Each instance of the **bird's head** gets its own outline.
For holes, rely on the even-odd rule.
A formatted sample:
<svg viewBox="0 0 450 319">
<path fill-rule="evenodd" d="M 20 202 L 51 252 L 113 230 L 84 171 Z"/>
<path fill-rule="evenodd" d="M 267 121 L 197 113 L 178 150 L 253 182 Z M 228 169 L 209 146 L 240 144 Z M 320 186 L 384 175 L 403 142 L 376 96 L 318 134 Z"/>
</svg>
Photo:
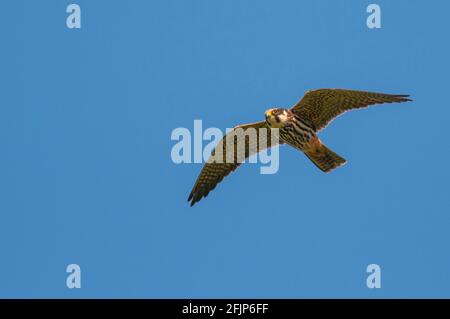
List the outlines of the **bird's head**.
<svg viewBox="0 0 450 319">
<path fill-rule="evenodd" d="M 289 121 L 289 110 L 282 108 L 271 108 L 265 112 L 266 121 L 270 127 L 277 128 L 281 128 L 285 126 Z"/>
</svg>

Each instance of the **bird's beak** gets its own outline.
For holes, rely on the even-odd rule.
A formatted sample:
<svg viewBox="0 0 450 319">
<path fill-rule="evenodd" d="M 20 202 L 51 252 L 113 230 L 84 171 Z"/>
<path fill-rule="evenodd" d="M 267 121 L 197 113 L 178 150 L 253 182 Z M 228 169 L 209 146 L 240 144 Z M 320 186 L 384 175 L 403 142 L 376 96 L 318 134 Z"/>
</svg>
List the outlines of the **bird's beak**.
<svg viewBox="0 0 450 319">
<path fill-rule="evenodd" d="M 265 112 L 265 115 L 266 119 L 272 116 L 272 110 L 269 110 Z"/>
</svg>

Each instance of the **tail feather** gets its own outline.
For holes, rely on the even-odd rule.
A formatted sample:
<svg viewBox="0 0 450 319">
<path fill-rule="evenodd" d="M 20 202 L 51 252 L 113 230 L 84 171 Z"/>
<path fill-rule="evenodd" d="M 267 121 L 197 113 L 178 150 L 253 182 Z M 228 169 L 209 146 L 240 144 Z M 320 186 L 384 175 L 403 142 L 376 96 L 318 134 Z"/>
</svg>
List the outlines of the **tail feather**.
<svg viewBox="0 0 450 319">
<path fill-rule="evenodd" d="M 305 151 L 305 155 L 320 169 L 325 172 L 329 172 L 336 168 L 345 164 L 346 160 L 331 150 L 321 143 L 309 150 Z"/>
</svg>

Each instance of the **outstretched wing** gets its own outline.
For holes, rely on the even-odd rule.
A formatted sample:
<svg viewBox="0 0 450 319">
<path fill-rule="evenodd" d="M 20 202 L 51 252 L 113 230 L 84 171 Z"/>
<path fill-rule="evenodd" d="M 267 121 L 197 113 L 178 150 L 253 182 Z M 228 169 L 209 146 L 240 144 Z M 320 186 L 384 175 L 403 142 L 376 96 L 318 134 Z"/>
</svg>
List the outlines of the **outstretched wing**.
<svg viewBox="0 0 450 319">
<path fill-rule="evenodd" d="M 188 198 L 192 206 L 203 198 L 207 196 L 210 191 L 214 189 L 219 182 L 226 176 L 236 169 L 245 159 L 263 150 L 271 147 L 280 144 L 279 138 L 275 134 L 267 125 L 265 121 L 237 126 L 226 135 L 216 146 L 207 162 L 204 166 Z"/>
<path fill-rule="evenodd" d="M 300 116 L 303 120 L 308 121 L 317 132 L 326 126 L 335 118 L 339 115 L 349 110 L 366 107 L 373 104 L 392 103 L 411 101 L 408 97 L 410 95 L 396 95 L 361 91 L 337 89 L 320 89 L 307 92 L 299 102 L 291 108 L 291 111 Z"/>
</svg>

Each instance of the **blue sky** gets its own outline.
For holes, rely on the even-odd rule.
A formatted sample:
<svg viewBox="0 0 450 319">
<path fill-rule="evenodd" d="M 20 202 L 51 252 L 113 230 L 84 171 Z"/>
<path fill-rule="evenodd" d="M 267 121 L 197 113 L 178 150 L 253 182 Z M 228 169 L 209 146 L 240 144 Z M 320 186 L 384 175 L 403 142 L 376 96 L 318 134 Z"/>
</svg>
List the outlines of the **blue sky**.
<svg viewBox="0 0 450 319">
<path fill-rule="evenodd" d="M 448 42 L 448 1 L 376 1 L 382 8 L 382 30 L 369 30 L 366 25 L 368 1 L 204 1 L 80 1 L 82 29 L 70 31 L 66 26 L 66 1 L 8 1 L 2 4 L 1 32 L 0 156 L 0 297 L 182 297 L 255 297 L 278 298 L 322 297 L 450 297 L 449 212 L 450 110 L 447 99 L 450 49 Z M 227 178 L 207 198 L 191 208 L 186 200 L 202 164 L 174 164 L 171 159 L 171 131 L 177 127 L 193 128 L 194 119 L 202 119 L 204 127 L 228 128 L 238 124 L 261 120 L 269 107 L 293 105 L 308 89 L 332 87 L 412 94 L 414 103 L 381 106 L 345 114 L 319 135 L 328 146 L 348 160 L 347 166 L 325 175 L 298 152 L 285 146 L 280 151 L 280 171 L 273 175 L 260 175 L 258 164 L 245 165 Z M 66 288 L 66 265 L 78 263 L 82 270 L 82 289 Z M 382 289 L 366 288 L 366 265 L 378 263 L 382 270 Z"/>
</svg>

